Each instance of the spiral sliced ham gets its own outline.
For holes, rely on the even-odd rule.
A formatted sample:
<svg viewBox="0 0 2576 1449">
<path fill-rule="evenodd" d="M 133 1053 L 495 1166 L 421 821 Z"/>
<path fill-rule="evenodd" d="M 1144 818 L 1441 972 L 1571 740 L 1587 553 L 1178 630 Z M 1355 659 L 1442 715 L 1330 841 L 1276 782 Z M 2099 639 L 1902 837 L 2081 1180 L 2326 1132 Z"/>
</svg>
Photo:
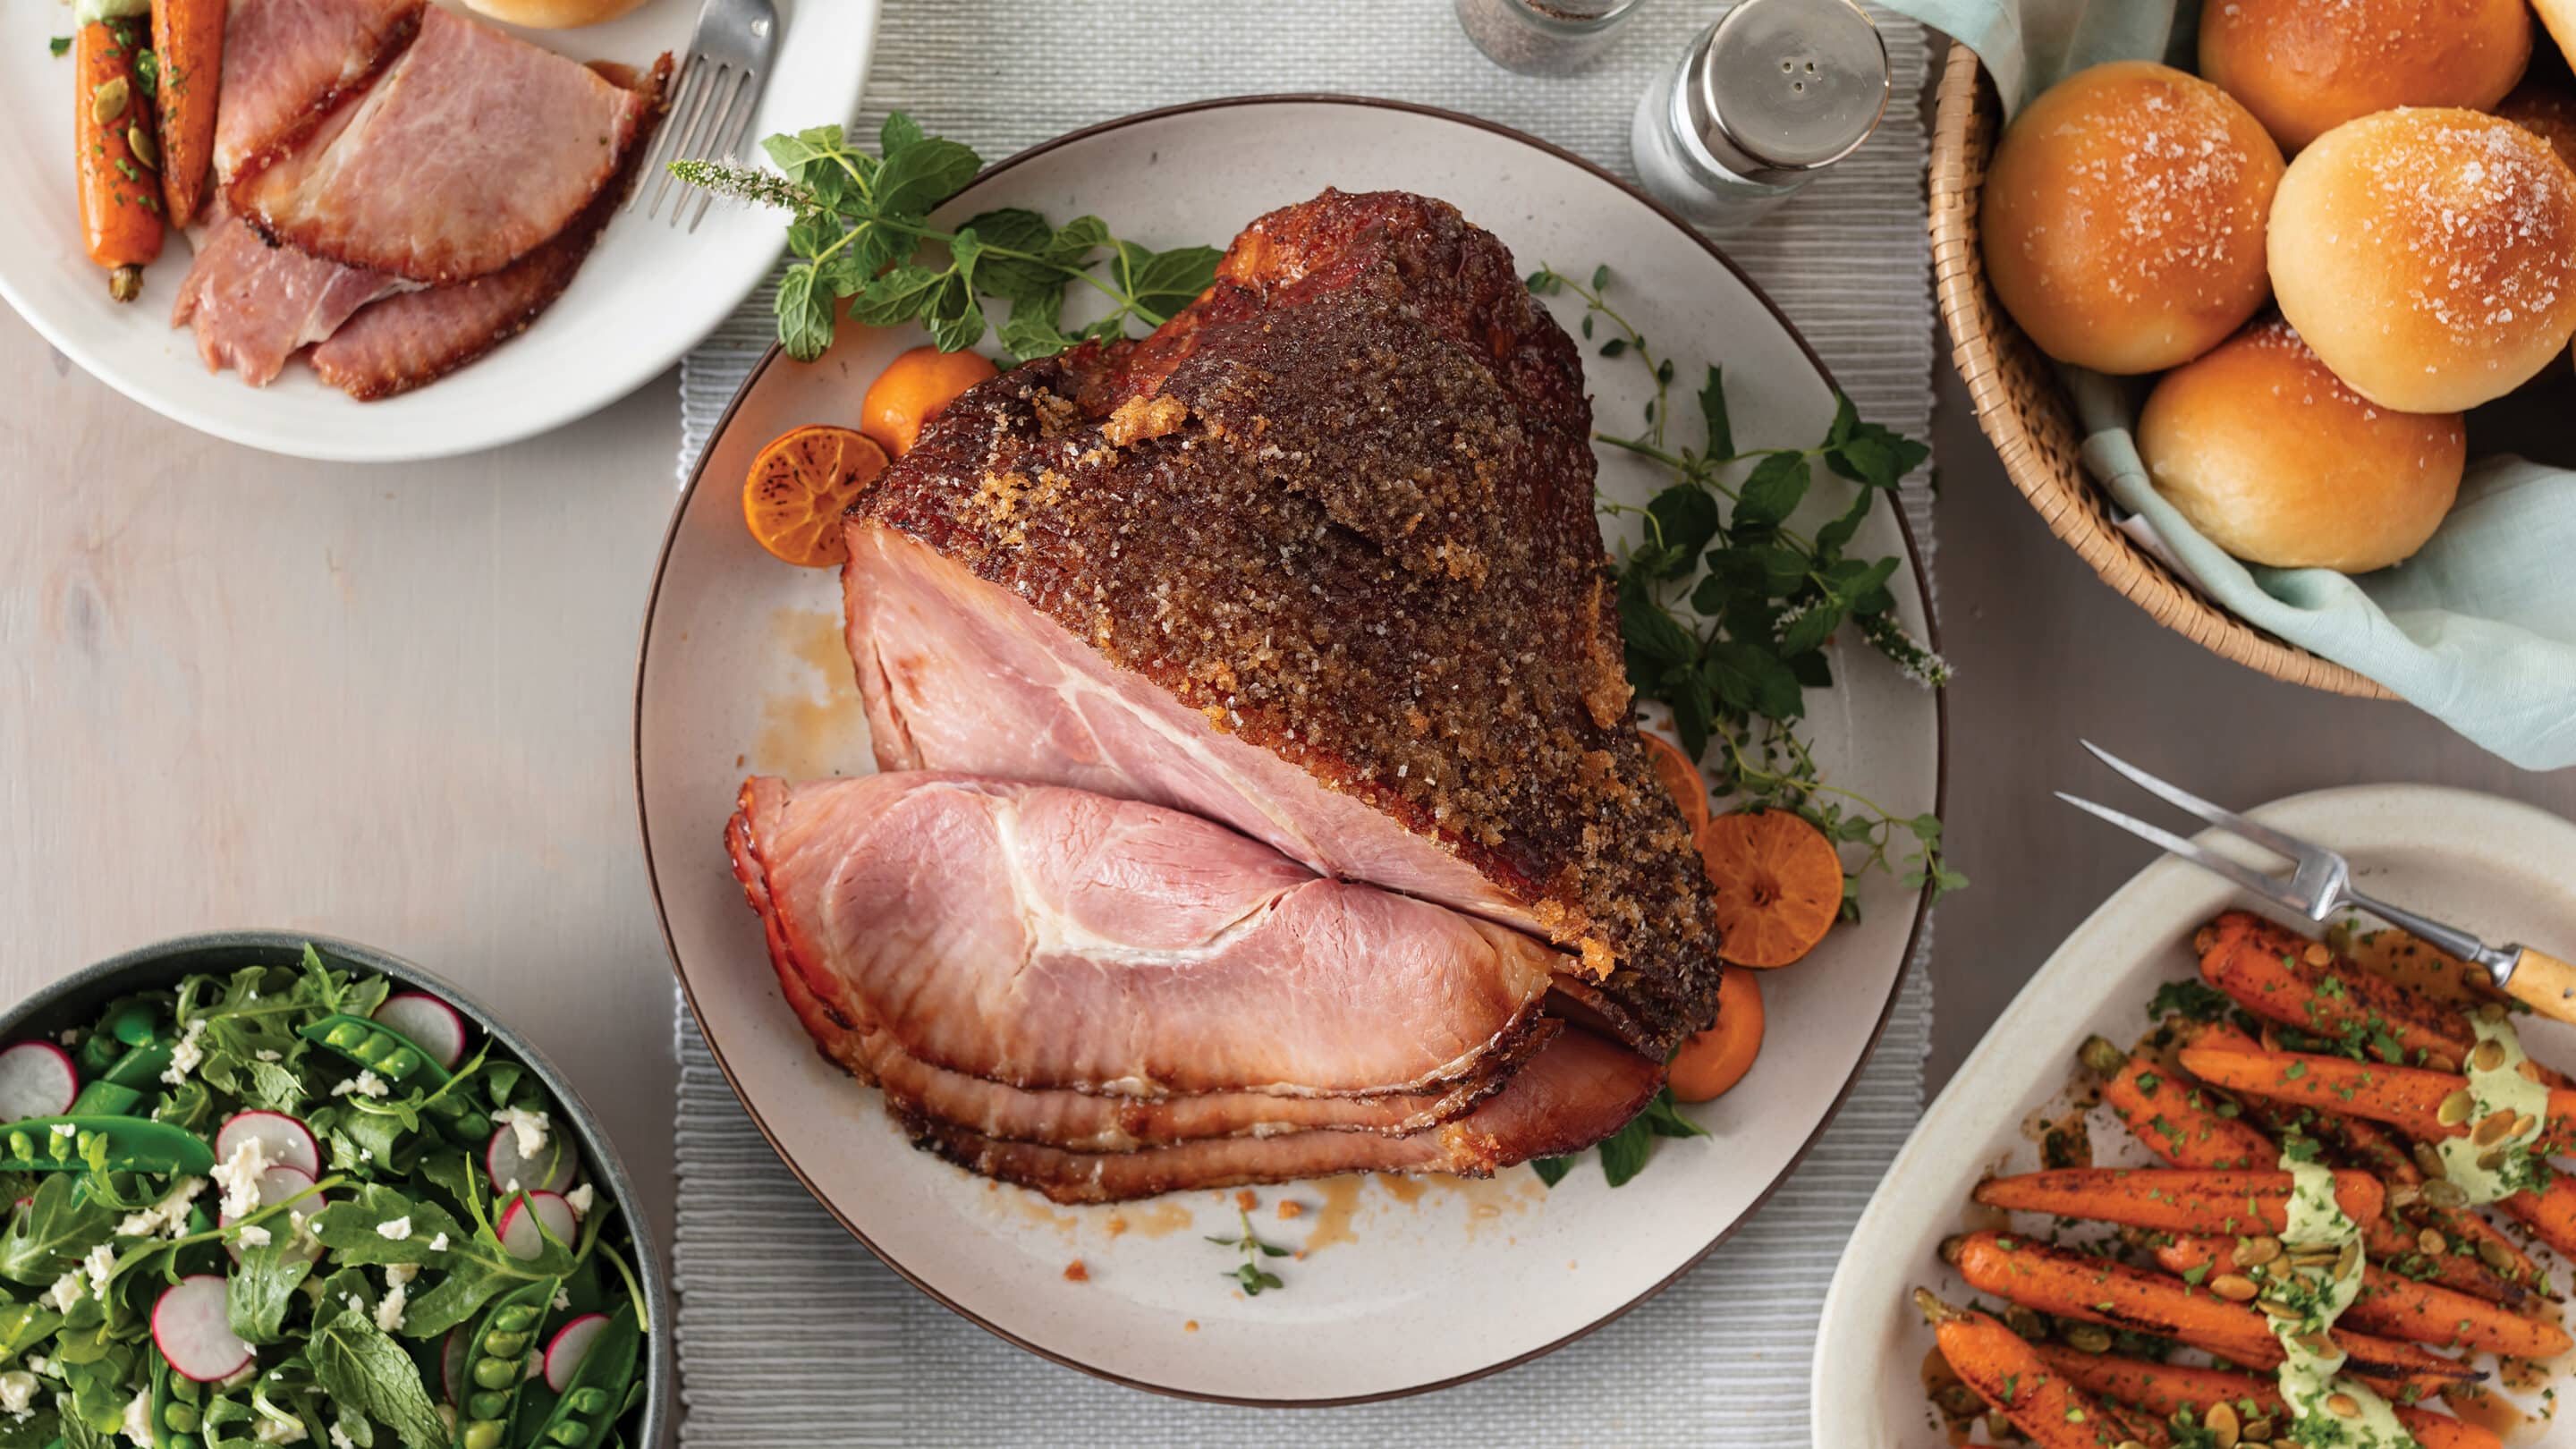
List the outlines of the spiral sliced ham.
<svg viewBox="0 0 2576 1449">
<path fill-rule="evenodd" d="M 218 181 L 228 184 L 280 155 L 313 128 L 339 100 L 357 90 L 412 38 L 422 19 L 423 0 L 231 0 L 225 30 L 214 159 Z"/>
<path fill-rule="evenodd" d="M 231 206 L 264 234 L 318 257 L 430 285 L 451 284 L 498 272 L 559 233 L 610 183 L 646 116 L 649 100 L 578 63 L 439 8 L 421 16 L 418 36 L 364 92 L 325 118 L 307 142 L 230 185 Z"/>
<path fill-rule="evenodd" d="M 299 349 L 330 337 L 360 308 L 411 285 L 397 279 L 315 258 L 290 247 L 275 246 L 238 218 L 217 220 L 200 239 L 189 271 L 174 301 L 173 326 L 192 326 L 200 355 L 210 372 L 230 367 L 253 387 L 272 381 Z"/>
<path fill-rule="evenodd" d="M 1154 1099 L 1197 1093 L 1245 1092 L 1294 1097 L 1381 1097 L 1439 1089 L 1474 1078 L 1492 1052 L 1515 1050 L 1546 1025 L 1537 1008 L 1560 961 L 1535 940 L 1431 904 L 1316 876 L 1257 843 L 1191 815 L 1056 787 L 928 774 L 884 774 L 791 787 L 773 779 L 747 782 L 729 839 L 748 897 L 767 923 L 772 949 L 846 1030 L 887 1036 L 910 1057 L 943 1070 L 1019 1087 Z"/>
</svg>

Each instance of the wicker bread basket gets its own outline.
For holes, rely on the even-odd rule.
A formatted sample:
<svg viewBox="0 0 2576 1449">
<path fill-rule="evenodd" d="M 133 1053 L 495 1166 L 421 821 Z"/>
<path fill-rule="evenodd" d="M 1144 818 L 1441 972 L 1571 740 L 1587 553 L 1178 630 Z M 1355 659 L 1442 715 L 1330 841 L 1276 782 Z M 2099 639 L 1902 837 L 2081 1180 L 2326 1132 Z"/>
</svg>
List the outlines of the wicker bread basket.
<svg viewBox="0 0 2576 1449">
<path fill-rule="evenodd" d="M 1938 303 L 1979 424 L 1997 450 L 2008 475 L 2053 531 L 2107 582 L 2163 625 L 2222 656 L 2284 681 L 2354 697 L 2394 698 L 2385 688 L 2354 672 L 2259 631 L 2210 601 L 2118 527 L 2109 497 L 2085 472 L 2079 458 L 2081 432 L 2052 364 L 2017 328 L 1986 282 L 1978 239 L 1979 192 L 2002 119 L 1996 90 L 1973 51 L 1953 43 L 1938 92 L 1929 181 L 1931 243 Z"/>
</svg>

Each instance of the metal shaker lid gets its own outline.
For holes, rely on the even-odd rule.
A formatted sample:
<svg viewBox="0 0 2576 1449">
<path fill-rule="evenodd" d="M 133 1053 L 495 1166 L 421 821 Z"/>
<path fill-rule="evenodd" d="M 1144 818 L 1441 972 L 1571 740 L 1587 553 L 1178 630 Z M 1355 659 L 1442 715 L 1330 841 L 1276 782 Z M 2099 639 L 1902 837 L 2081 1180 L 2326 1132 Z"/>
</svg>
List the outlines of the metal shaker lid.
<svg viewBox="0 0 2576 1449">
<path fill-rule="evenodd" d="M 1850 0 L 1742 0 L 1704 35 L 1685 72 L 1681 99 L 1690 129 L 1720 164 L 1750 180 L 1776 185 L 1830 165 L 1856 150 L 1878 126 L 1892 85 L 1884 43 L 1873 22 Z"/>
</svg>

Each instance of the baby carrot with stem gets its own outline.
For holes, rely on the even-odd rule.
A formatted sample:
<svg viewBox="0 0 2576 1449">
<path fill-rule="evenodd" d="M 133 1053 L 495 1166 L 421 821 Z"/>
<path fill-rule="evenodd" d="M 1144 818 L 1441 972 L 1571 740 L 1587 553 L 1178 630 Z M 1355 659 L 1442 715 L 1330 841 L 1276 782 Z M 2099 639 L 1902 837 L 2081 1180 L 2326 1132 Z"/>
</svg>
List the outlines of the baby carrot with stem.
<svg viewBox="0 0 2576 1449">
<path fill-rule="evenodd" d="M 1985 1180 L 1972 1191 L 1975 1202 L 2008 1210 L 2101 1221 L 2171 1233 L 2250 1235 L 2287 1231 L 2296 1179 L 2287 1171 L 2089 1168 L 2048 1170 Z M 2335 1172 L 2335 1198 L 2344 1213 L 2359 1223 L 2382 1215 L 2385 1190 L 2370 1174 L 2350 1170 Z"/>
<path fill-rule="evenodd" d="M 2576 1345 L 2559 1325 L 2523 1316 L 2491 1302 L 2432 1284 L 2413 1281 L 2372 1264 L 2365 1266 L 2362 1288 L 2340 1321 L 2370 1333 L 2446 1349 L 2468 1348 L 2531 1359 L 2555 1358 Z M 2156 1261 L 2171 1273 L 2207 1282 L 2228 1274 L 2240 1275 L 2259 1288 L 2273 1285 L 2273 1272 L 2284 1259 L 2278 1238 L 2260 1237 L 2231 1242 L 2205 1237 L 2180 1237 L 2155 1248 Z"/>
<path fill-rule="evenodd" d="M 1913 1301 L 1934 1328 L 1939 1349 L 1959 1378 L 2040 1449 L 2108 1449 L 2127 1436 L 2126 1425 L 2115 1425 L 2103 1406 L 2047 1367 L 2030 1344 L 1992 1316 L 1947 1304 L 1925 1289 L 1916 1289 Z"/>
<path fill-rule="evenodd" d="M 158 75 L 155 102 L 159 117 L 159 166 L 168 222 L 183 226 L 193 219 L 204 197 L 210 176 L 223 43 L 229 7 L 225 0 L 151 0 L 152 32 Z"/>
<path fill-rule="evenodd" d="M 2437 1141 L 2464 1133 L 2468 1129 L 2442 1121 L 2442 1102 L 2469 1087 L 2465 1076 L 2416 1068 L 2364 1063 L 2337 1056 L 2194 1046 L 2182 1051 L 2183 1066 L 2197 1076 L 2221 1087 L 2386 1123 L 2417 1137 Z M 2550 1091 L 2548 1115 L 2536 1148 L 2553 1156 L 2576 1151 L 2576 1090 L 2561 1088 Z"/>
<path fill-rule="evenodd" d="M 2290 1423 L 2289 1411 L 2274 1380 L 2254 1375 L 2087 1353 L 2057 1345 L 2042 1345 L 2036 1350 L 2045 1364 L 2079 1388 L 2099 1398 L 2133 1404 L 2150 1413 L 2169 1416 L 2188 1409 L 2206 1421 L 2222 1406 L 2231 1420 L 2242 1419 L 2242 1409 L 2248 1405 L 2273 1421 L 2276 1431 Z M 2423 1449 L 2502 1449 L 2502 1440 L 2493 1432 L 2438 1413 L 2401 1405 L 2394 1411 Z"/>
<path fill-rule="evenodd" d="M 152 165 L 158 154 L 152 110 L 137 59 L 143 43 L 142 7 L 127 0 L 85 0 L 75 9 L 76 175 L 84 245 L 91 260 L 108 270 L 110 296 L 128 302 L 140 294 L 142 268 L 158 257 L 164 234 L 162 187 Z"/>
<path fill-rule="evenodd" d="M 2137 1138 L 2159 1157 L 2178 1167 L 2244 1170 L 2271 1168 L 2277 1163 L 2278 1149 L 2262 1132 L 2221 1110 L 2221 1104 L 2169 1074 L 2159 1071 L 2146 1057 L 2129 1055 L 2103 1037 L 2088 1038 L 2079 1055 L 2085 1064 L 2107 1075 L 2103 1097 Z"/>
</svg>

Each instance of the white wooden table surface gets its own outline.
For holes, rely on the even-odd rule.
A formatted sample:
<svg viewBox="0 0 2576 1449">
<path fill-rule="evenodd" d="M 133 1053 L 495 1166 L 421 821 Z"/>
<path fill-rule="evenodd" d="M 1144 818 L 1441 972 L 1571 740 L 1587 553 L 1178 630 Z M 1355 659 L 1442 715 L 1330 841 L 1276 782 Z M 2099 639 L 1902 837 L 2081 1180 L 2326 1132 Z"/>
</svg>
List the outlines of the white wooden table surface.
<svg viewBox="0 0 2576 1449">
<path fill-rule="evenodd" d="M 9 1000 L 88 961 L 171 934 L 222 926 L 278 926 L 363 939 L 455 977 L 518 1022 L 601 1109 L 668 1243 L 671 1097 L 670 974 L 645 890 L 633 819 L 629 716 L 639 608 L 669 506 L 677 422 L 670 378 L 555 436 L 479 457 L 391 469 L 301 464 L 202 439 L 154 416 L 69 366 L 14 316 L 0 309 L 0 993 Z M 1935 1090 L 2051 948 L 2149 853 L 2049 799 L 2057 786 L 2110 787 L 2073 746 L 2083 733 L 2232 804 L 2361 780 L 2430 780 L 2503 793 L 2576 816 L 2576 771 L 2536 777 L 2506 767 L 2403 706 L 2331 699 L 2267 681 L 2186 644 L 2100 585 L 2011 491 L 1946 373 L 1938 432 L 1943 489 L 1937 544 L 1947 650 L 1961 670 L 1951 698 L 1950 846 L 1975 886 L 1942 906 L 1936 932 Z"/>
</svg>

